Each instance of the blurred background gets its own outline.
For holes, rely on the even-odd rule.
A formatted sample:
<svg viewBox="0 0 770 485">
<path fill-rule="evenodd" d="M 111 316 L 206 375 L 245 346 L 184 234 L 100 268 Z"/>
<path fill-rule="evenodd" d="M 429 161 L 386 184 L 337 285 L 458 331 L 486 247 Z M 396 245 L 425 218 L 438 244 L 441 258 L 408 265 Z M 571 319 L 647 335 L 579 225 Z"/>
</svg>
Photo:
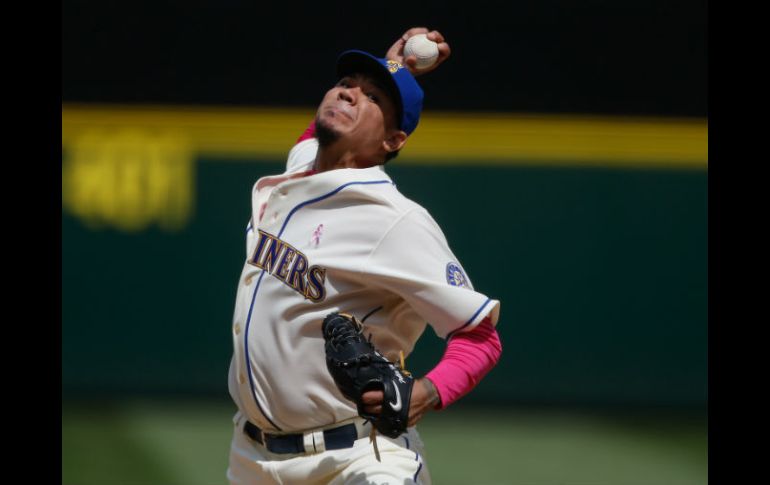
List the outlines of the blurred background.
<svg viewBox="0 0 770 485">
<path fill-rule="evenodd" d="M 324 92 L 335 82 L 334 61 L 342 49 L 359 48 L 381 55 L 410 26 L 426 26 L 444 33 L 453 56 L 436 71 L 418 79 L 426 93 L 424 118 L 401 155 L 386 167 L 403 194 L 422 204 L 437 220 L 477 289 L 502 301 L 499 331 L 504 349 L 500 363 L 473 392 L 447 410 L 426 416 L 420 426 L 433 479 L 436 484 L 707 484 L 707 383 L 708 191 L 707 12 L 706 1 L 665 0 L 373 3 L 122 0 L 63 0 L 62 11 L 62 484 L 224 485 L 234 409 L 227 392 L 231 320 L 253 184 L 260 176 L 281 172 L 289 148 L 308 125 Z M 427 372 L 441 357 L 445 344 L 429 328 L 406 363 L 416 374 Z"/>
</svg>

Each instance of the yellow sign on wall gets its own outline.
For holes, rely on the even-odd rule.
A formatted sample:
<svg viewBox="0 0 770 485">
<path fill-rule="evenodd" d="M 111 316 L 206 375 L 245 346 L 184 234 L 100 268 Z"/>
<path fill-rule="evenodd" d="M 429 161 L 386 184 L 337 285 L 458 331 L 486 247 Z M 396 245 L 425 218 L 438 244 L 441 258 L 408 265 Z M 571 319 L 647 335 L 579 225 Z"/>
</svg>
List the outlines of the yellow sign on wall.
<svg viewBox="0 0 770 485">
<path fill-rule="evenodd" d="M 174 231 L 183 228 L 191 217 L 194 201 L 194 155 L 185 136 L 171 132 L 154 132 L 137 128 L 116 129 L 90 129 L 81 133 L 70 142 L 62 168 L 62 195 L 64 208 L 94 229 L 108 225 L 126 231 L 141 231 L 154 224 L 163 230 Z"/>
<path fill-rule="evenodd" d="M 62 144 L 64 155 L 62 170 L 63 207 L 92 228 L 111 227 L 127 231 L 140 231 L 154 225 L 167 232 L 183 229 L 192 216 L 195 198 L 195 161 L 198 157 L 249 161 L 266 160 L 284 160 L 290 148 L 314 117 L 313 109 L 69 105 L 62 108 Z M 591 167 L 708 170 L 708 120 L 490 113 L 425 112 L 421 119 L 420 127 L 410 139 L 399 158 L 400 164 L 542 165 L 561 167 Z"/>
</svg>

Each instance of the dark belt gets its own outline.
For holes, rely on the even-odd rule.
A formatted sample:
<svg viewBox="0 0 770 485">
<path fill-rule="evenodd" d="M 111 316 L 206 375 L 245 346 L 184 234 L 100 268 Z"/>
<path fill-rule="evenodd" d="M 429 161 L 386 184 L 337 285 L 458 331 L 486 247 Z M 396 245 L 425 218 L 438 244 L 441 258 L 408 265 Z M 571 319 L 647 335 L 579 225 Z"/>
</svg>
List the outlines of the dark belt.
<svg viewBox="0 0 770 485">
<path fill-rule="evenodd" d="M 246 421 L 244 428 L 245 434 L 255 441 L 263 445 L 271 452 L 279 454 L 294 453 L 305 453 L 306 451 L 304 444 L 303 434 L 282 434 L 280 435 L 265 433 L 253 423 Z M 358 438 L 358 433 L 355 424 L 351 423 L 336 428 L 328 429 L 323 431 L 325 449 L 329 450 L 350 448 Z"/>
</svg>

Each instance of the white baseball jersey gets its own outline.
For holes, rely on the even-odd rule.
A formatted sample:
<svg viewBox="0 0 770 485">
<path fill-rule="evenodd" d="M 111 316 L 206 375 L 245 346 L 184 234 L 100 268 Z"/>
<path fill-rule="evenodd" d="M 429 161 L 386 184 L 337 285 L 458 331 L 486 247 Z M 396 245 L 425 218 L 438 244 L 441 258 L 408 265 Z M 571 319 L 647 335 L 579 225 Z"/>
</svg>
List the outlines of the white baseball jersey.
<svg viewBox="0 0 770 485">
<path fill-rule="evenodd" d="M 252 192 L 252 216 L 246 231 L 246 258 L 239 282 L 232 329 L 234 352 L 229 375 L 229 391 L 242 414 L 265 431 L 298 432 L 327 426 L 357 416 L 355 405 L 341 394 L 327 370 L 321 326 L 325 316 L 334 311 L 347 312 L 361 318 L 373 311 L 364 323 L 365 335 L 372 334 L 372 342 L 390 361 L 396 361 L 401 350 L 407 357 L 428 323 L 440 337 L 473 328 L 489 314 L 496 325 L 500 302 L 475 291 L 437 224 L 424 208 L 402 195 L 381 166 L 364 169 L 337 169 L 302 177 L 301 173 L 314 161 L 318 142 L 313 138 L 297 144 L 290 153 L 285 174 L 259 178 Z"/>
</svg>

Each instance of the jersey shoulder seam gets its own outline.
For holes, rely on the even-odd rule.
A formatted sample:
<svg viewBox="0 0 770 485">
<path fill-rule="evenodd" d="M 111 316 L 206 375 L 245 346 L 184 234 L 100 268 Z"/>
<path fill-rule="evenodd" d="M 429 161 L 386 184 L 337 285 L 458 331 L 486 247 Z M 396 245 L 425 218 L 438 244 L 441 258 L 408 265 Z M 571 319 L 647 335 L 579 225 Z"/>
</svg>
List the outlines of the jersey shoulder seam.
<svg viewBox="0 0 770 485">
<path fill-rule="evenodd" d="M 405 211 L 397 217 L 385 231 L 373 247 L 367 256 L 362 262 L 360 267 L 358 270 L 359 273 L 366 274 L 366 269 L 367 263 L 375 252 L 386 238 L 398 224 L 402 222 L 407 216 L 417 210 L 421 209 L 421 206 L 415 205 Z"/>
<path fill-rule="evenodd" d="M 411 199 L 398 190 L 398 185 L 393 181 L 382 193 L 383 199 L 387 200 L 396 211 L 400 213 L 399 219 L 401 219 L 409 213 L 422 212 L 428 219 L 433 220 L 433 219 L 428 210 L 419 203 Z M 434 220 L 433 224 L 437 225 Z"/>
</svg>

